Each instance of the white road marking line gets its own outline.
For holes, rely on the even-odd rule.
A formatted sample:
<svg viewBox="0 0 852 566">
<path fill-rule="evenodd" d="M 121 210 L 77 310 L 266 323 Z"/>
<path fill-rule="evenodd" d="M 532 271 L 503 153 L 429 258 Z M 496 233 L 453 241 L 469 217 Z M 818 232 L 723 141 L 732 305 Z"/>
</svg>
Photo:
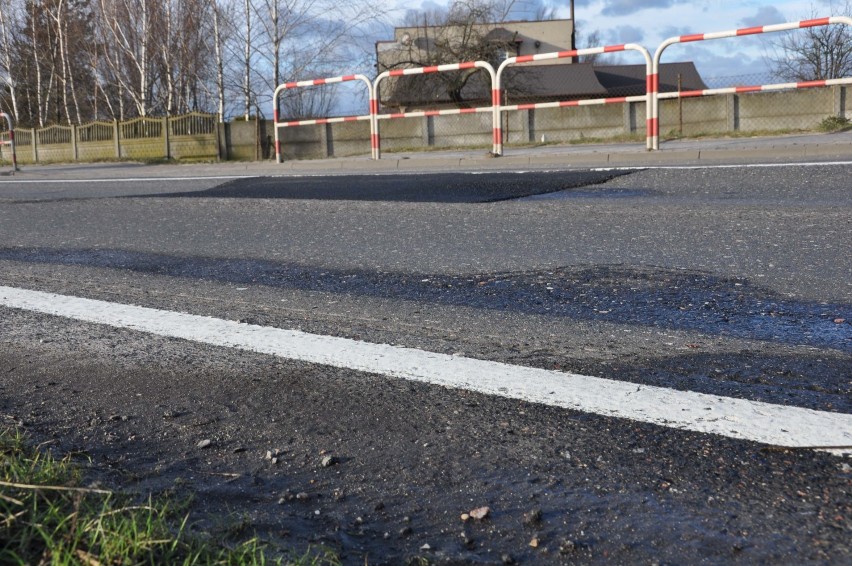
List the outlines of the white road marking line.
<svg viewBox="0 0 852 566">
<path fill-rule="evenodd" d="M 0 180 L 0 184 L 90 184 L 94 183 L 161 182 L 196 181 L 221 180 L 248 179 L 259 177 L 255 174 L 249 175 L 232 175 L 210 176 L 180 177 L 153 177 L 119 178 L 81 179 L 18 179 Z"/>
<path fill-rule="evenodd" d="M 590 171 L 597 172 L 624 171 L 651 170 L 688 170 L 711 169 L 749 169 L 799 167 L 842 166 L 852 165 L 852 161 L 837 161 L 835 162 L 805 162 L 769 163 L 735 164 L 697 165 L 682 166 L 678 165 L 647 165 L 600 167 L 590 169 Z"/>
<path fill-rule="evenodd" d="M 826 412 L 610 380 L 601 378 L 460 357 L 382 344 L 375 344 L 290 330 L 246 324 L 208 317 L 29 290 L 0 286 L 0 305 L 4 306 L 214 345 L 251 351 L 285 358 L 384 375 L 451 388 L 461 389 L 602 415 L 629 419 L 675 428 L 787 447 L 846 447 L 852 445 L 852 414 Z"/>
</svg>

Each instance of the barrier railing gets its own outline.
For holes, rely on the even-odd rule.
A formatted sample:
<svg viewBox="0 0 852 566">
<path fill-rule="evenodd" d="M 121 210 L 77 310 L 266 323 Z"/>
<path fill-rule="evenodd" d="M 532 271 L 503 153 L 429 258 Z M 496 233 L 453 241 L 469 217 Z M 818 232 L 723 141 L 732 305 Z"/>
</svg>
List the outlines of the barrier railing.
<svg viewBox="0 0 852 566">
<path fill-rule="evenodd" d="M 4 119 L 8 128 L 7 138 L 0 137 L 0 146 L 10 146 L 12 168 L 12 174 L 18 171 L 16 150 L 15 147 L 15 135 L 13 123 L 11 116 L 6 113 L 0 113 L 0 117 Z"/>
<path fill-rule="evenodd" d="M 729 38 L 839 24 L 852 26 L 852 17 L 836 16 L 789 23 L 752 27 L 712 33 L 682 35 L 667 39 L 658 47 L 653 57 L 647 49 L 637 44 L 626 44 L 514 57 L 505 60 L 496 71 L 489 63 L 482 61 L 448 64 L 426 67 L 399 69 L 382 72 L 372 83 L 364 74 L 287 83 L 276 88 L 273 97 L 276 160 L 281 163 L 281 143 L 278 128 L 362 120 L 370 120 L 371 153 L 373 159 L 381 159 L 381 138 L 379 125 L 381 120 L 483 113 L 492 113 L 492 153 L 497 156 L 503 155 L 503 137 L 501 112 L 578 106 L 619 104 L 646 102 L 646 149 L 658 151 L 660 134 L 660 100 L 718 95 L 790 90 L 852 84 L 852 77 L 846 78 L 708 89 L 660 93 L 661 57 L 667 48 L 675 44 Z M 636 51 L 642 54 L 646 63 L 646 93 L 641 95 L 503 105 L 503 73 L 508 67 L 532 62 L 617 52 Z M 491 105 L 473 108 L 456 108 L 379 114 L 381 82 L 387 78 L 466 70 L 475 68 L 484 69 L 491 76 Z M 368 85 L 370 106 L 368 115 L 278 122 L 277 99 L 283 89 L 320 85 L 360 79 Z"/>
<path fill-rule="evenodd" d="M 733 87 L 729 89 L 708 89 L 704 91 L 690 91 L 686 93 L 667 93 L 663 95 L 659 95 L 659 75 L 660 63 L 663 52 L 669 47 L 675 44 L 720 39 L 817 27 L 835 24 L 842 24 L 852 26 L 852 18 L 839 16 L 779 24 L 737 29 L 728 31 L 699 34 L 692 34 L 668 38 L 659 46 L 654 56 L 651 80 L 653 84 L 652 132 L 651 137 L 653 150 L 659 150 L 659 100 L 667 98 L 681 98 L 702 96 L 710 94 L 758 92 L 772 90 L 780 90 L 794 88 L 810 88 L 835 84 L 848 84 L 845 79 L 835 79 L 823 81 L 811 81 L 799 83 L 783 83 L 768 85 L 741 87 Z"/>
<path fill-rule="evenodd" d="M 662 100 L 666 99 L 689 98 L 725 94 L 736 94 L 801 89 L 845 85 L 852 84 L 852 77 L 839 79 L 832 79 L 798 82 L 768 84 L 764 85 L 730 87 L 710 89 L 675 92 L 663 93 L 658 94 L 658 98 Z"/>
<path fill-rule="evenodd" d="M 652 123 L 651 119 L 652 95 L 652 60 L 649 51 L 639 44 L 625 44 L 619 45 L 599 47 L 531 55 L 518 56 L 506 59 L 498 68 L 494 84 L 494 97 L 496 105 L 501 105 L 503 96 L 502 81 L 503 72 L 510 66 L 532 62 L 576 57 L 590 55 L 628 51 L 637 51 L 644 56 L 646 64 L 646 94 L 638 96 L 558 101 L 500 106 L 499 111 L 509 111 L 593 105 L 619 104 L 646 101 L 646 148 L 651 150 L 651 141 Z M 503 151 L 501 126 L 498 118 L 495 124 L 495 155 L 502 155 Z"/>
<path fill-rule="evenodd" d="M 477 113 L 491 113 L 493 122 L 492 129 L 492 153 L 499 156 L 497 144 L 501 143 L 499 128 L 499 98 L 495 98 L 496 94 L 493 88 L 496 82 L 496 75 L 493 67 L 485 61 L 476 61 L 415 68 L 396 69 L 383 72 L 375 79 L 373 89 L 374 99 L 371 103 L 371 112 L 375 113 L 374 126 L 372 134 L 375 160 L 381 158 L 381 139 L 378 120 L 420 117 L 454 115 Z M 381 114 L 378 113 L 380 104 L 379 95 L 381 82 L 387 78 L 467 70 L 476 68 L 483 69 L 488 73 L 491 80 L 492 90 L 492 106 L 473 108 L 461 108 Z"/>
<path fill-rule="evenodd" d="M 371 138 L 375 137 L 376 112 L 373 106 L 375 99 L 372 82 L 365 75 L 358 74 L 328 78 L 291 82 L 282 84 L 276 87 L 272 98 L 273 110 L 273 123 L 275 150 L 277 164 L 282 162 L 281 144 L 279 128 L 338 123 L 352 121 L 370 121 Z M 279 94 L 284 91 L 290 89 L 341 83 L 350 81 L 362 81 L 367 85 L 370 104 L 370 110 L 368 115 L 300 120 L 283 121 L 279 122 L 278 101 Z M 371 143 L 372 159 L 378 159 L 376 144 L 374 140 Z"/>
</svg>

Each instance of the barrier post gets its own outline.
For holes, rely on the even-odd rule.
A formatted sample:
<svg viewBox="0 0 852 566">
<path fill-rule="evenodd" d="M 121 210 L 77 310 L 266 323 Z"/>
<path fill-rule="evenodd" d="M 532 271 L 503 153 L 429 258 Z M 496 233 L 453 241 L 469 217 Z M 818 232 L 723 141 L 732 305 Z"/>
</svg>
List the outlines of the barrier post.
<svg viewBox="0 0 852 566">
<path fill-rule="evenodd" d="M 663 52 L 672 45 L 679 43 L 693 42 L 778 32 L 837 24 L 852 26 L 852 18 L 843 16 L 832 16 L 834 17 L 821 18 L 788 23 L 761 26 L 718 32 L 677 36 L 666 39 L 658 48 L 653 59 L 653 68 L 652 75 L 654 95 L 653 114 L 652 118 L 654 128 L 653 137 L 653 150 L 659 150 L 659 101 L 661 97 L 659 85 L 659 75 L 660 63 Z M 695 97 L 716 94 L 740 94 L 738 93 L 830 86 L 838 84 L 849 84 L 852 79 L 828 79 L 823 80 L 767 85 L 713 89 L 675 93 L 675 97 Z M 667 94 L 666 98 L 672 98 Z"/>
<path fill-rule="evenodd" d="M 492 116 L 492 155 L 498 155 L 498 138 L 501 134 L 500 115 L 500 100 L 499 93 L 495 90 L 496 80 L 496 73 L 490 63 L 483 61 L 461 63 L 445 64 L 434 66 L 388 70 L 378 75 L 373 84 L 373 90 L 375 97 L 375 103 L 371 105 L 371 112 L 375 112 L 374 119 L 375 126 L 373 136 L 373 142 L 376 159 L 380 159 L 379 119 L 388 119 L 453 115 L 490 112 Z M 385 78 L 465 70 L 474 68 L 484 69 L 488 73 L 491 80 L 491 106 L 476 108 L 458 108 L 450 109 L 408 112 L 378 115 L 380 84 Z"/>
<path fill-rule="evenodd" d="M 642 54 L 646 63 L 646 94 L 642 96 L 576 100 L 569 101 L 523 104 L 498 107 L 496 113 L 499 118 L 499 110 L 511 111 L 516 110 L 533 110 L 537 108 L 546 108 L 602 104 L 629 103 L 635 101 L 646 101 L 646 149 L 650 150 L 652 146 L 652 133 L 653 129 L 652 112 L 652 107 L 654 99 L 653 90 L 654 82 L 652 78 L 653 63 L 649 51 L 641 45 L 635 44 L 617 45 L 531 55 L 524 55 L 509 58 L 502 62 L 496 73 L 494 92 L 495 105 L 499 104 L 502 97 L 502 76 L 505 69 L 512 65 L 521 64 L 536 61 L 570 58 L 572 59 L 579 56 L 628 51 L 636 51 Z M 495 121 L 495 155 L 501 155 L 503 151 L 502 136 L 502 131 L 498 129 L 500 123 Z"/>
<path fill-rule="evenodd" d="M 371 155 L 372 159 L 377 160 L 381 159 L 380 138 L 380 134 L 378 116 L 379 103 L 378 100 L 378 92 L 376 88 L 377 84 L 375 86 L 371 85 L 371 95 L 369 108 L 371 128 Z"/>
<path fill-rule="evenodd" d="M 9 145 L 11 153 L 12 171 L 13 176 L 18 171 L 15 141 L 13 121 L 10 115 L 6 113 L 0 113 L 0 117 L 4 118 L 7 124 L 9 133 L 9 140 L 4 142 L 0 141 L 0 145 Z"/>
<path fill-rule="evenodd" d="M 353 121 L 369 120 L 371 133 L 371 140 L 376 137 L 373 108 L 374 100 L 373 84 L 365 75 L 358 74 L 328 78 L 290 82 L 277 86 L 272 97 L 274 138 L 276 158 L 276 163 L 282 163 L 281 140 L 278 128 L 314 125 L 321 125 Z M 370 104 L 370 113 L 365 116 L 351 116 L 336 118 L 326 118 L 289 121 L 280 121 L 278 109 L 278 98 L 281 92 L 288 89 L 324 85 L 352 81 L 357 80 L 363 82 L 367 85 Z M 372 159 L 377 159 L 375 148 L 371 148 Z"/>
</svg>

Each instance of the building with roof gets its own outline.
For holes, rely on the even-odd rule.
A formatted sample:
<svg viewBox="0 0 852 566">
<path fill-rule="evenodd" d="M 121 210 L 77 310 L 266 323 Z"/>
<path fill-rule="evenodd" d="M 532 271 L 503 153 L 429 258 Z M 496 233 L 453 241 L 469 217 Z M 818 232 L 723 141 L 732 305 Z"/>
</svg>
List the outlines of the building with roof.
<svg viewBox="0 0 852 566">
<path fill-rule="evenodd" d="M 388 70 L 418 66 L 419 61 L 433 64 L 462 62 L 466 59 L 438 60 L 453 55 L 478 54 L 489 53 L 489 62 L 496 67 L 503 60 L 509 57 L 570 50 L 573 46 L 574 22 L 569 19 L 539 21 L 513 21 L 497 23 L 477 23 L 439 26 L 433 25 L 398 27 L 394 31 L 394 39 L 376 42 L 377 73 Z"/>
<path fill-rule="evenodd" d="M 546 20 L 458 26 L 395 27 L 394 40 L 376 42 L 377 69 L 379 73 L 389 70 L 461 62 L 478 59 L 487 61 L 497 68 L 501 62 L 510 57 L 571 50 L 574 27 L 572 20 Z M 508 67 L 502 76 L 506 104 L 528 103 L 643 95 L 646 91 L 646 69 L 644 64 L 594 65 L 590 63 L 577 63 L 569 58 L 534 62 Z M 481 70 L 468 70 L 448 73 L 407 76 L 383 80 L 379 96 L 382 106 L 402 111 L 491 105 L 491 84 L 487 73 Z M 699 90 L 707 88 L 693 62 L 663 63 L 660 70 L 660 91 Z"/>
</svg>

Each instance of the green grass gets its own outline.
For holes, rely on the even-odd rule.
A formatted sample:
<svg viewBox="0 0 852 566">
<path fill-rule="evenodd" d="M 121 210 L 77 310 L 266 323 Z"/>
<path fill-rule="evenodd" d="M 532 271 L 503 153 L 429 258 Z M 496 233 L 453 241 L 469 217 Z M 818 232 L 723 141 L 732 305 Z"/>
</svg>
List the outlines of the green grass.
<svg viewBox="0 0 852 566">
<path fill-rule="evenodd" d="M 702 132 L 686 134 L 681 135 L 677 130 L 673 129 L 666 133 L 661 135 L 661 141 L 688 140 L 721 139 L 730 139 L 753 138 L 791 135 L 813 133 L 815 130 L 803 129 L 788 129 L 768 130 L 741 130 L 725 132 Z"/>
<path fill-rule="evenodd" d="M 272 553 L 256 538 L 233 544 L 207 536 L 188 533 L 189 518 L 184 505 L 167 500 L 158 501 L 149 496 L 142 501 L 130 495 L 84 486 L 80 469 L 69 456 L 58 459 L 47 452 L 29 448 L 23 436 L 15 430 L 0 430 L 0 564 L 36 564 L 97 566 L 110 564 L 257 565 L 273 564 L 320 565 L 339 565 L 339 560 L 332 552 L 309 549 L 303 556 L 283 551 Z"/>
<path fill-rule="evenodd" d="M 818 129 L 823 132 L 834 132 L 846 130 L 850 127 L 850 120 L 844 117 L 838 116 L 829 116 L 822 121 L 819 126 Z"/>
</svg>

